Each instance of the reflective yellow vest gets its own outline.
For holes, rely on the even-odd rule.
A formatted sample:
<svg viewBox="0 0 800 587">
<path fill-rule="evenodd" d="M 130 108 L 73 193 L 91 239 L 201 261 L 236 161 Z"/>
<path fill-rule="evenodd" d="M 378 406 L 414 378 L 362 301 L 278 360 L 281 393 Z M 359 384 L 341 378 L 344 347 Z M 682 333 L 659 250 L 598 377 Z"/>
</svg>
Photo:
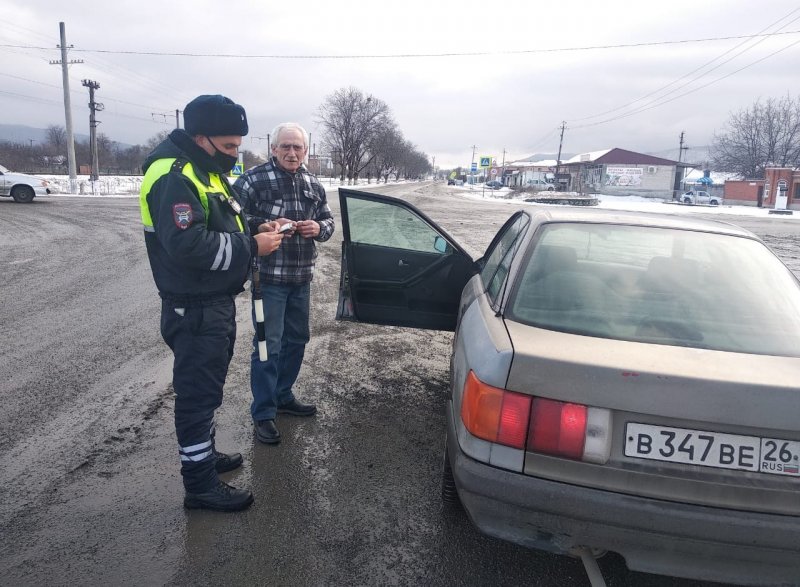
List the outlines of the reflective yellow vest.
<svg viewBox="0 0 800 587">
<path fill-rule="evenodd" d="M 203 208 L 205 212 L 205 222 L 208 226 L 208 193 L 221 193 L 228 201 L 232 198 L 228 187 L 223 184 L 223 180 L 218 174 L 210 173 L 208 175 L 210 184 L 206 185 L 195 174 L 192 164 L 185 159 L 173 158 L 165 158 L 154 161 L 146 171 L 141 187 L 139 200 L 142 223 L 146 232 L 154 232 L 154 228 L 147 199 L 154 183 L 164 175 L 172 171 L 179 171 L 195 185 Z M 237 215 L 236 220 L 240 231 L 245 232 L 241 217 Z"/>
</svg>

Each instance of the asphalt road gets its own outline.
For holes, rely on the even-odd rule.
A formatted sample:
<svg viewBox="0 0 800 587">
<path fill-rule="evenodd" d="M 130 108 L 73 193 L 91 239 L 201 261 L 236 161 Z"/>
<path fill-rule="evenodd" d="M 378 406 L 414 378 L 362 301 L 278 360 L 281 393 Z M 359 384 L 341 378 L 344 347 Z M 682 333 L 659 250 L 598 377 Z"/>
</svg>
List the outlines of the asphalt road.
<svg viewBox="0 0 800 587">
<path fill-rule="evenodd" d="M 245 467 L 224 477 L 230 483 L 252 489 L 257 501 L 246 513 L 230 514 L 184 510 L 172 418 L 171 355 L 159 335 L 159 304 L 146 259 L 136 198 L 73 198 L 49 196 L 24 206 L 0 199 L 0 465 L 0 585 L 512 585 L 577 586 L 589 584 L 578 560 L 520 548 L 479 534 L 463 513 L 443 508 L 439 496 L 451 334 L 335 322 L 341 233 L 322 245 L 312 290 L 312 337 L 295 391 L 301 399 L 317 403 L 320 413 L 313 419 L 279 417 L 283 443 L 265 447 L 254 440 L 249 415 L 249 295 L 238 297 L 239 337 L 217 422 L 219 448 L 243 452 Z M 441 184 L 407 184 L 379 189 L 412 201 L 478 257 L 515 205 L 466 199 Z M 799 268 L 800 223 L 790 218 L 735 219 L 767 240 L 796 272 Z M 708 584 L 626 572 L 613 556 L 600 561 L 610 585 L 691 587 Z M 339 222 L 339 202 L 331 191 L 331 205 Z"/>
</svg>

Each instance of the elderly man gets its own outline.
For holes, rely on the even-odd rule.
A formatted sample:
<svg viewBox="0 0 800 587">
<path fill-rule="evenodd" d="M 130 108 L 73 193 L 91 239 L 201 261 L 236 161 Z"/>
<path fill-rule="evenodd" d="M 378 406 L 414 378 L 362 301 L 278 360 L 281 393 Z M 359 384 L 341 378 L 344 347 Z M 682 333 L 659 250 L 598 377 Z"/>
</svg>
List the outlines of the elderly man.
<svg viewBox="0 0 800 587">
<path fill-rule="evenodd" d="M 140 194 L 140 205 L 147 251 L 154 279 L 162 300 L 160 333 L 174 354 L 173 383 L 175 395 L 175 424 L 185 492 L 184 507 L 231 511 L 247 508 L 254 501 L 251 492 L 232 487 L 218 479 L 218 474 L 235 469 L 243 463 L 240 453 L 227 455 L 216 450 L 214 439 L 214 412 L 222 403 L 223 388 L 234 347 L 236 332 L 234 296 L 241 292 L 254 255 L 267 255 L 277 249 L 284 236 L 267 228 L 251 237 L 246 221 L 225 177 L 237 160 L 238 147 L 249 129 L 243 107 L 220 95 L 203 95 L 192 100 L 184 109 L 185 130 L 174 130 L 147 158 L 143 166 L 145 173 Z"/>
<path fill-rule="evenodd" d="M 309 339 L 309 314 L 310 288 L 316 255 L 316 242 L 325 242 L 332 236 L 335 227 L 324 189 L 316 177 L 310 174 L 303 164 L 308 151 L 308 133 L 297 123 L 281 123 L 272 131 L 271 160 L 247 171 L 237 179 L 234 185 L 253 233 L 270 230 L 276 222 L 281 225 L 290 225 L 280 249 L 275 254 L 261 260 L 261 282 L 263 286 L 264 317 L 268 360 L 263 362 L 259 360 L 256 338 L 251 359 L 251 389 L 253 396 L 251 410 L 257 440 L 267 444 L 277 444 L 282 439 L 274 421 L 278 413 L 309 417 L 316 413 L 316 405 L 299 402 L 292 389 L 302 365 L 305 346 Z"/>
</svg>

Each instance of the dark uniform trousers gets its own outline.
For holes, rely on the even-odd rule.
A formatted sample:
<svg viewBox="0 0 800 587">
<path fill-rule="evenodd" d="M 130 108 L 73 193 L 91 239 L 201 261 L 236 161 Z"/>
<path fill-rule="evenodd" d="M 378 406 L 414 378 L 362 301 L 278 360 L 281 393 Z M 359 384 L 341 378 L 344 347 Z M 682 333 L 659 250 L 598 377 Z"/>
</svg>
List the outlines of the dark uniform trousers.
<svg viewBox="0 0 800 587">
<path fill-rule="evenodd" d="M 175 425 L 181 461 L 181 472 L 186 490 L 192 492 L 202 492 L 217 483 L 214 449 L 214 412 L 222 404 L 223 388 L 236 339 L 235 304 L 233 296 L 228 295 L 198 302 L 185 303 L 162 299 L 161 335 L 174 354 L 173 383 L 175 395 Z"/>
</svg>

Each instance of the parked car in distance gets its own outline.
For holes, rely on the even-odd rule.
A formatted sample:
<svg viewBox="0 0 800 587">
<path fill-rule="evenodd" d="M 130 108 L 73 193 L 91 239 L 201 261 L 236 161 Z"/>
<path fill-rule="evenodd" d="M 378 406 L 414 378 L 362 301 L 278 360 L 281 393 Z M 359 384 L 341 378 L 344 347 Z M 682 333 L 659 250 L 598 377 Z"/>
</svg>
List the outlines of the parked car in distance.
<svg viewBox="0 0 800 587">
<path fill-rule="evenodd" d="M 800 281 L 755 235 L 727 223 L 663 215 L 579 208 L 520 211 L 509 217 L 478 261 L 421 211 L 405 201 L 361 191 L 339 189 L 344 242 L 337 318 L 377 324 L 453 331 L 441 493 L 446 502 L 460 502 L 478 528 L 488 534 L 526 546 L 564 554 L 616 552 L 636 571 L 751 585 L 797 584 L 800 554 L 800 410 Z"/>
<path fill-rule="evenodd" d="M 528 179 L 526 182 L 525 187 L 539 191 L 553 191 L 556 189 L 554 184 L 548 182 L 543 179 L 537 178 L 532 179 Z"/>
<path fill-rule="evenodd" d="M 28 203 L 32 201 L 36 195 L 45 195 L 50 193 L 47 180 L 26 174 L 12 172 L 0 164 L 0 196 L 12 197 L 15 202 L 24 203 Z"/>
<path fill-rule="evenodd" d="M 490 180 L 485 183 L 485 187 L 493 189 L 499 189 L 503 187 L 503 183 L 498 180 Z"/>
<path fill-rule="evenodd" d="M 681 195 L 682 202 L 685 204 L 705 204 L 715 206 L 720 204 L 722 200 L 716 196 L 712 196 L 706 191 L 695 191 L 691 190 Z"/>
</svg>

